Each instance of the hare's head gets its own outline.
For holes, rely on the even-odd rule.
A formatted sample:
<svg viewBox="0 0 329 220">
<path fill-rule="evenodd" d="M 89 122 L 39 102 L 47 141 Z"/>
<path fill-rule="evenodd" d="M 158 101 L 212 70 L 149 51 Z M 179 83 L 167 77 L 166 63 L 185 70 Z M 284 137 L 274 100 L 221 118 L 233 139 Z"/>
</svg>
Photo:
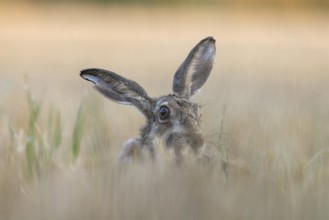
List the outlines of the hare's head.
<svg viewBox="0 0 329 220">
<path fill-rule="evenodd" d="M 186 146 L 190 146 L 195 152 L 204 145 L 203 135 L 199 126 L 201 113 L 198 104 L 190 102 L 190 97 L 196 93 L 201 88 L 208 78 L 212 69 L 215 52 L 215 41 L 211 36 L 200 41 L 191 51 L 176 72 L 173 81 L 173 94 L 168 95 L 157 98 L 151 98 L 140 85 L 117 74 L 107 70 L 97 69 L 88 69 L 81 71 L 81 77 L 94 83 L 96 89 L 104 95 L 114 101 L 123 104 L 133 105 L 143 113 L 146 118 L 147 122 L 141 131 L 141 135 L 139 138 L 131 139 L 126 142 L 124 151 L 123 158 L 130 156 L 132 153 L 147 148 L 154 158 L 154 140 L 157 138 L 162 138 L 166 146 L 174 149 L 177 162 L 180 162 L 182 158 L 181 153 L 181 149 Z"/>
</svg>

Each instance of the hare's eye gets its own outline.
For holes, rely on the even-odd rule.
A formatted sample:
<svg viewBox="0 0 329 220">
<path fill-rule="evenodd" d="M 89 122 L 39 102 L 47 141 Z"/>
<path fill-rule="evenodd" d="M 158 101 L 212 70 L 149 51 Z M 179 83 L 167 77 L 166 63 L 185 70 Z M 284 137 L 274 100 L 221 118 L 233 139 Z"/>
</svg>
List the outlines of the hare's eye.
<svg viewBox="0 0 329 220">
<path fill-rule="evenodd" d="M 159 110 L 159 116 L 160 120 L 167 120 L 170 114 L 170 109 L 166 106 L 161 106 Z"/>
</svg>

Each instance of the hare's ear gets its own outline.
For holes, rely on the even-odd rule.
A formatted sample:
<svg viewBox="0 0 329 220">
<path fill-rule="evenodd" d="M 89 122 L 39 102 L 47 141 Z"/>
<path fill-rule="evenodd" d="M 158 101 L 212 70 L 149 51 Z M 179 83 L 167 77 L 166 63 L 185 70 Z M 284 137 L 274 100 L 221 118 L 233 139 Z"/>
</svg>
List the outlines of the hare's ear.
<svg viewBox="0 0 329 220">
<path fill-rule="evenodd" d="M 207 37 L 199 42 L 191 51 L 185 60 L 180 66 L 176 72 L 174 76 L 173 83 L 173 92 L 178 96 L 183 97 L 188 99 L 191 96 L 196 93 L 197 90 L 201 88 L 208 78 L 212 69 L 215 55 L 215 39 L 211 37 Z"/>
<path fill-rule="evenodd" d="M 127 79 L 113 72 L 107 70 L 97 69 L 86 69 L 81 71 L 80 76 L 86 80 L 93 82 L 96 89 L 101 93 L 112 100 L 118 103 L 122 104 L 133 105 L 137 107 L 147 118 L 152 114 L 151 103 L 151 98 L 147 94 L 143 88 L 135 82 Z"/>
</svg>

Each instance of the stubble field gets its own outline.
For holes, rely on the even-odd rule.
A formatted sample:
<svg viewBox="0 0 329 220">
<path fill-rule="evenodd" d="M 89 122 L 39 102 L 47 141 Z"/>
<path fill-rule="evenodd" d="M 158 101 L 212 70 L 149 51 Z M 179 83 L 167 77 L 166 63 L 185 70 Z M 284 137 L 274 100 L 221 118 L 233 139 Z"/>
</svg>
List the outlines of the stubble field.
<svg viewBox="0 0 329 220">
<path fill-rule="evenodd" d="M 329 75 L 329 16 L 322 10 L 207 7 L 163 7 L 75 5 L 0 5 L 0 219 L 169 219 L 329 219 L 329 106 L 328 97 Z M 210 164 L 200 165 L 191 158 L 179 168 L 175 165 L 165 151 L 159 146 L 159 160 L 154 163 L 147 161 L 133 163 L 123 167 L 117 165 L 117 159 L 122 143 L 130 137 L 136 136 L 144 121 L 143 116 L 132 107 L 115 104 L 96 93 L 89 84 L 79 77 L 79 71 L 85 68 L 96 67 L 112 70 L 140 83 L 152 97 L 170 93 L 173 74 L 190 50 L 200 39 L 211 35 L 216 39 L 217 54 L 212 74 L 200 93 L 192 100 L 202 105 L 202 127 L 213 154 Z M 224 173 L 223 164 L 228 168 Z"/>
</svg>

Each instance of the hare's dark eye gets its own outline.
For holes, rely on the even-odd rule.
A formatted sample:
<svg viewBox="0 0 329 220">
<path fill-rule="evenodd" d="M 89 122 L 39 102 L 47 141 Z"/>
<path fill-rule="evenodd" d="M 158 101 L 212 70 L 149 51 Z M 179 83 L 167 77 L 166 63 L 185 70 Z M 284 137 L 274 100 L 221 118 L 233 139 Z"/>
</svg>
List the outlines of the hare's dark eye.
<svg viewBox="0 0 329 220">
<path fill-rule="evenodd" d="M 170 109 L 166 106 L 161 106 L 159 110 L 159 116 L 160 120 L 165 121 L 163 120 L 167 120 L 170 114 Z"/>
</svg>

